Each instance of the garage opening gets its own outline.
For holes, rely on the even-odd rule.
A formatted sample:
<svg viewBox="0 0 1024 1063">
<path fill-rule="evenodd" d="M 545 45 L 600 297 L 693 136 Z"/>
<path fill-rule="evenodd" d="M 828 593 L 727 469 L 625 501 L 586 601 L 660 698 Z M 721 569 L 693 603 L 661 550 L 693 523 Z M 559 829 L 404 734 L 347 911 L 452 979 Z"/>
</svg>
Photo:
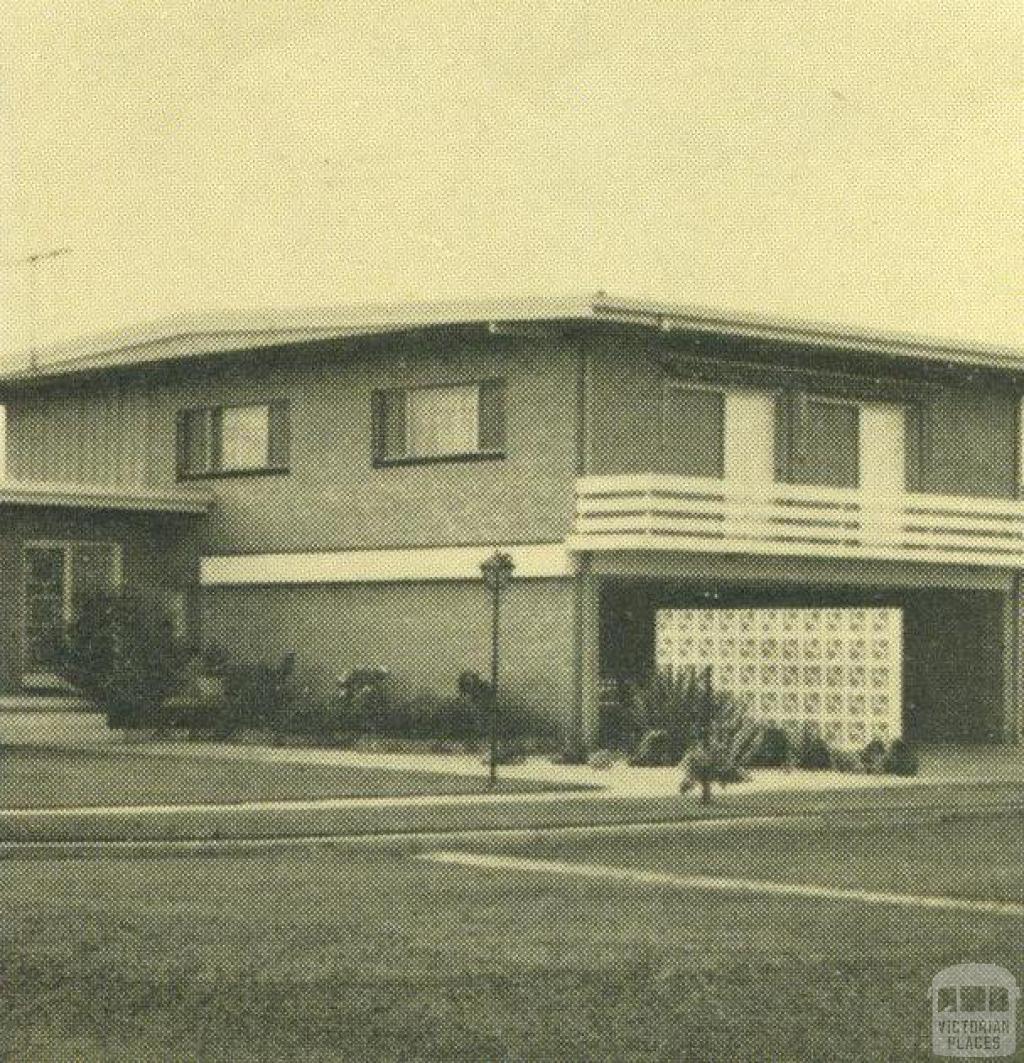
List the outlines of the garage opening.
<svg viewBox="0 0 1024 1063">
<path fill-rule="evenodd" d="M 838 745 L 860 745 L 874 737 L 903 736 L 921 743 L 968 743 L 1001 741 L 1005 735 L 1003 709 L 1006 643 L 1002 596 L 996 592 L 937 590 L 878 590 L 873 588 L 818 586 L 776 588 L 730 585 L 712 587 L 652 581 L 607 581 L 601 589 L 601 677 L 615 685 L 641 681 L 659 664 L 659 611 L 662 615 L 660 658 L 672 653 L 684 665 L 713 667 L 718 685 L 738 696 L 758 722 L 789 720 L 820 724 L 820 731 Z"/>
</svg>

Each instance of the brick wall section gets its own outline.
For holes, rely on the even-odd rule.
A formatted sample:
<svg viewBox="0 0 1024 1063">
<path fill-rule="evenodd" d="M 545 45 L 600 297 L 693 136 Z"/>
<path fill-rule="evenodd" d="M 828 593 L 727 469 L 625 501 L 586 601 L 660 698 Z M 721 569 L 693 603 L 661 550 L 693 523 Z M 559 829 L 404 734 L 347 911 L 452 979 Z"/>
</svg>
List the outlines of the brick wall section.
<svg viewBox="0 0 1024 1063">
<path fill-rule="evenodd" d="M 202 624 L 205 641 L 219 641 L 245 660 L 274 659 L 295 651 L 299 673 L 321 694 L 329 690 L 334 679 L 357 667 L 386 667 L 393 676 L 392 688 L 404 693 L 454 694 L 459 673 L 470 668 L 487 677 L 490 666 L 490 599 L 481 583 L 453 582 L 282 587 L 213 588 L 204 591 Z M 574 695 L 573 634 L 573 586 L 571 580 L 532 580 L 513 583 L 502 603 L 501 686 L 559 730 L 569 725 Z"/>
<path fill-rule="evenodd" d="M 217 503 L 209 521 L 205 552 L 281 552 L 376 547 L 561 540 L 571 524 L 577 445 L 577 354 L 574 342 L 554 340 L 448 333 L 331 344 L 151 370 L 118 379 L 93 379 L 11 397 L 8 460 L 12 478 L 78 480 L 166 486 L 175 482 L 175 415 L 182 406 L 290 399 L 292 468 L 290 474 L 205 480 L 195 486 L 215 492 Z M 507 380 L 507 459 L 374 468 L 371 462 L 371 392 L 376 388 L 469 382 L 498 377 Z"/>
</svg>

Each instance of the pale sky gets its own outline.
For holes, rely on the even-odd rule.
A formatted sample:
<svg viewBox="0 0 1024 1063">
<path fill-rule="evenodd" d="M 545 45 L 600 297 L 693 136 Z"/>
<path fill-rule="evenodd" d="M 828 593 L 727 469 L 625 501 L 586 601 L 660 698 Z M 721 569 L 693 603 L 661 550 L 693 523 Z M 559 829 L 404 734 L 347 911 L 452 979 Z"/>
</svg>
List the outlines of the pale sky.
<svg viewBox="0 0 1024 1063">
<path fill-rule="evenodd" d="M 9 264 L 25 253 L 67 245 L 73 253 L 37 267 L 36 333 L 40 343 L 192 309 L 607 291 L 751 312 L 1024 348 L 1024 11 L 1021 1 L 943 2 L 841 0 L 541 3 L 300 0 L 6 0 L 0 47 L 0 359 L 12 364 L 31 341 L 28 269 Z"/>
</svg>

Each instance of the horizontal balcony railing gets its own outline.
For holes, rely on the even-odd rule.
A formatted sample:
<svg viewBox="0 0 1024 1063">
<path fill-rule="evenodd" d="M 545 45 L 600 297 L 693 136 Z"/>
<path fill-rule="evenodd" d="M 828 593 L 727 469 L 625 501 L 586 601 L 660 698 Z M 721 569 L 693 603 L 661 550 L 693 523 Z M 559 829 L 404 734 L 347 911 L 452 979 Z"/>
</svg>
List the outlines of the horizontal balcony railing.
<svg viewBox="0 0 1024 1063">
<path fill-rule="evenodd" d="M 911 493 L 879 494 L 853 489 L 784 484 L 758 484 L 663 474 L 588 476 L 577 480 L 575 523 L 568 545 L 581 551 L 653 549 L 917 561 L 1013 568 L 1024 565 L 1024 501 Z"/>
</svg>

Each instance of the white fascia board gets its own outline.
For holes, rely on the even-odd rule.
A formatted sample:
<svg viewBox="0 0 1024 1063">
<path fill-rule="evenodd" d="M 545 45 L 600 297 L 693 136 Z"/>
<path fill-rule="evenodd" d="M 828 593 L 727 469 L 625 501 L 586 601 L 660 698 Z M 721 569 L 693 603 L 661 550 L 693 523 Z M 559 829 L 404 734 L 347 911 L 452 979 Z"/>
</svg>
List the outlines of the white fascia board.
<svg viewBox="0 0 1024 1063">
<path fill-rule="evenodd" d="M 78 509 L 102 509 L 126 511 L 203 514 L 211 507 L 211 500 L 208 495 L 196 493 L 174 493 L 124 487 L 113 484 L 0 480 L 0 505 L 13 505 Z"/>
<path fill-rule="evenodd" d="M 480 564 L 497 549 L 510 554 L 515 564 L 514 578 L 531 579 L 569 577 L 576 571 L 573 556 L 562 542 L 528 545 L 435 547 L 416 549 L 358 550 L 275 554 L 215 555 L 201 558 L 201 585 L 206 586 L 288 585 L 340 583 L 414 582 L 448 580 L 476 580 L 481 578 Z"/>
</svg>

